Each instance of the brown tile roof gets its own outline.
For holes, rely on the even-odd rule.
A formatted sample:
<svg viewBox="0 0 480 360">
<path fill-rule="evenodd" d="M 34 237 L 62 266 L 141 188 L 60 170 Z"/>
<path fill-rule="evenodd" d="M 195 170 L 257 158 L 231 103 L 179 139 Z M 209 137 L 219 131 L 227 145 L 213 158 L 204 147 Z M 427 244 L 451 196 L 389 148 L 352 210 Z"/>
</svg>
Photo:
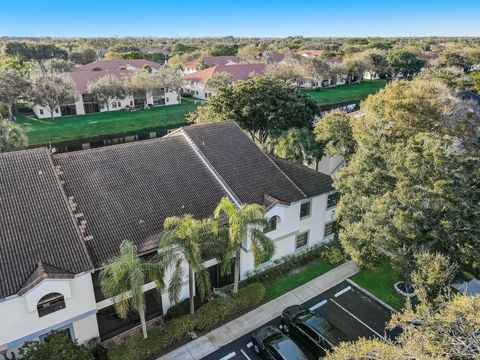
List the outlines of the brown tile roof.
<svg viewBox="0 0 480 360">
<path fill-rule="evenodd" d="M 294 181 L 297 186 L 309 197 L 316 196 L 333 190 L 332 178 L 330 176 L 301 165 L 293 163 L 284 159 L 274 156 L 269 156 L 287 176 Z"/>
<path fill-rule="evenodd" d="M 71 72 L 80 71 L 91 71 L 96 68 L 100 68 L 101 70 L 108 71 L 117 71 L 121 66 L 125 66 L 129 65 L 136 68 L 141 68 L 145 65 L 149 65 L 151 68 L 158 69 L 162 67 L 162 65 L 148 60 L 142 59 L 131 59 L 129 60 L 99 60 L 83 65 L 74 68 Z"/>
<path fill-rule="evenodd" d="M 163 138 L 63 154 L 53 155 L 53 161 L 64 171 L 65 189 L 69 197 L 73 196 L 79 212 L 85 214 L 86 225 L 85 234 L 94 237 L 86 243 L 96 266 L 100 266 L 111 258 L 117 256 L 120 243 L 125 239 L 133 241 L 142 253 L 156 248 L 156 238 L 161 231 L 166 217 L 189 213 L 200 219 L 211 216 L 216 205 L 226 193 L 193 150 L 184 137 L 167 137 Z"/>
<path fill-rule="evenodd" d="M 38 284 L 45 279 L 73 279 L 75 274 L 71 272 L 63 270 L 49 264 L 45 264 L 40 261 L 35 269 L 19 290 L 17 294 L 21 295 L 27 292 Z"/>
<path fill-rule="evenodd" d="M 240 200 L 244 203 L 253 203 L 264 204 L 264 195 L 268 195 L 280 201 L 285 201 L 289 203 L 305 198 L 305 195 L 278 167 L 233 121 L 191 126 L 182 129 L 196 145 Z"/>
<path fill-rule="evenodd" d="M 74 72 L 67 73 L 72 79 L 77 86 L 77 90 L 81 93 L 85 93 L 88 87 L 88 84 L 97 80 L 105 76 L 113 76 L 118 77 L 127 81 L 131 75 L 132 75 L 130 71 L 76 71 Z"/>
<path fill-rule="evenodd" d="M 75 219 L 69 208 L 68 203 L 56 174 L 47 148 L 29 150 L 0 154 L 0 299 L 17 293 L 38 266 L 39 262 L 46 263 L 63 271 L 76 274 L 94 268 L 84 246 L 82 237 Z"/>
<path fill-rule="evenodd" d="M 230 63 L 236 64 L 240 64 L 242 60 L 242 59 L 236 56 L 207 56 L 203 57 L 203 62 L 209 67 L 219 65 L 226 65 Z M 194 59 L 183 64 L 182 67 L 185 68 L 195 68 L 201 63 L 202 59 Z"/>
<path fill-rule="evenodd" d="M 266 69 L 266 64 L 237 64 L 235 65 L 221 65 L 215 66 L 186 75 L 184 79 L 204 83 L 206 83 L 215 72 L 225 72 L 231 75 L 234 81 L 242 80 L 246 80 L 250 77 L 252 73 L 257 74 L 263 74 Z"/>
</svg>

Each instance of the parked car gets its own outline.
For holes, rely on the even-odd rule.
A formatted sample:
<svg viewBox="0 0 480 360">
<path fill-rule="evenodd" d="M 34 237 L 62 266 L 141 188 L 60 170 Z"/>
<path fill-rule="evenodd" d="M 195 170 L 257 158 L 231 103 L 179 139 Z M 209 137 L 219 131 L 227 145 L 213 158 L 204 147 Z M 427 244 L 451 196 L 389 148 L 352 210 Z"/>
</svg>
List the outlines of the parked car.
<svg viewBox="0 0 480 360">
<path fill-rule="evenodd" d="M 324 352 L 336 346 L 343 341 L 350 341 L 343 332 L 330 322 L 321 316 L 309 310 L 297 305 L 286 308 L 283 312 L 282 315 L 281 329 L 287 334 L 297 335 L 321 351 Z"/>
<path fill-rule="evenodd" d="M 307 360 L 307 358 L 301 350 L 292 339 L 285 335 L 280 329 L 275 326 L 266 326 L 255 331 L 252 335 L 253 350 L 265 359 L 272 360 Z"/>
</svg>

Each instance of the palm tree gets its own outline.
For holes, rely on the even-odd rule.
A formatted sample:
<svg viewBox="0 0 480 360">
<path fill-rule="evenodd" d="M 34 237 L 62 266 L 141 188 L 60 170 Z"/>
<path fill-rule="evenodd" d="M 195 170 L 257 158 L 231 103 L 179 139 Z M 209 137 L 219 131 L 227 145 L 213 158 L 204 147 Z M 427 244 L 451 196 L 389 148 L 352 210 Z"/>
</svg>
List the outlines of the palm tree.
<svg viewBox="0 0 480 360">
<path fill-rule="evenodd" d="M 160 290 L 164 288 L 163 278 L 164 276 L 164 268 L 157 261 L 153 260 L 148 261 L 141 259 L 138 255 L 136 246 L 128 240 L 124 240 L 120 246 L 120 255 L 118 258 L 106 265 L 100 274 L 100 283 L 103 294 L 107 297 L 115 297 L 115 309 L 120 318 L 126 318 L 130 310 L 134 310 L 139 313 L 144 338 L 147 338 L 147 332 L 145 318 L 146 303 L 143 286 L 146 282 L 145 280 L 155 282 L 156 288 Z"/>
<path fill-rule="evenodd" d="M 187 214 L 180 217 L 170 217 L 164 220 L 164 230 L 159 239 L 159 259 L 165 269 L 173 267 L 168 289 L 169 291 L 169 298 L 172 303 L 177 303 L 180 296 L 184 275 L 184 268 L 181 266 L 184 260 L 188 263 L 189 283 L 190 313 L 193 314 L 195 310 L 194 301 L 194 279 L 200 294 L 200 299 L 204 299 L 207 294 L 211 289 L 210 278 L 207 270 L 203 265 L 202 254 L 216 232 L 216 222 L 209 219 L 198 220 L 193 218 L 192 215 Z"/>
<path fill-rule="evenodd" d="M 214 214 L 216 218 L 226 217 L 229 225 L 226 229 L 226 241 L 220 250 L 223 250 L 220 260 L 222 273 L 228 273 L 230 270 L 231 259 L 235 256 L 234 285 L 233 293 L 237 293 L 240 274 L 240 257 L 243 241 L 247 237 L 250 239 L 255 265 L 259 264 L 266 258 L 271 258 L 275 252 L 275 246 L 271 239 L 263 233 L 263 228 L 268 222 L 265 216 L 266 211 L 263 207 L 257 204 L 245 204 L 238 207 L 228 198 L 224 196 L 216 208 Z"/>
</svg>

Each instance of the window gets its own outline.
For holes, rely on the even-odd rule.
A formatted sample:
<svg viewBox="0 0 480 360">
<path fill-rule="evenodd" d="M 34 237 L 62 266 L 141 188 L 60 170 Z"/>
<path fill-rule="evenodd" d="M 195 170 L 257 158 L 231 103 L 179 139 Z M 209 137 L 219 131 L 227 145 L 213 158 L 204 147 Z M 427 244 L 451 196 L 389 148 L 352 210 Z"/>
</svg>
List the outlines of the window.
<svg viewBox="0 0 480 360">
<path fill-rule="evenodd" d="M 301 204 L 300 213 L 300 217 L 301 219 L 309 216 L 311 211 L 311 203 L 310 201 Z"/>
<path fill-rule="evenodd" d="M 118 103 L 114 102 L 112 104 L 112 109 L 116 109 L 117 108 L 117 104 Z"/>
<path fill-rule="evenodd" d="M 330 194 L 328 195 L 327 202 L 327 209 L 330 208 L 334 207 L 337 205 L 339 198 L 339 194 L 340 193 L 336 192 L 332 194 Z"/>
<path fill-rule="evenodd" d="M 39 109 L 39 112 L 42 116 L 44 114 L 44 110 L 43 109 Z"/>
<path fill-rule="evenodd" d="M 330 235 L 335 233 L 336 229 L 336 221 L 331 221 L 333 222 L 326 223 L 325 226 L 324 233 L 324 237 L 326 237 Z"/>
<path fill-rule="evenodd" d="M 41 317 L 65 308 L 66 307 L 65 302 L 63 295 L 56 293 L 51 293 L 46 295 L 40 299 L 37 305 L 37 310 L 40 318 Z"/>
<path fill-rule="evenodd" d="M 307 245 L 308 241 L 308 232 L 303 232 L 305 233 L 298 234 L 296 238 L 296 243 L 295 248 L 298 249 L 303 247 Z"/>
<path fill-rule="evenodd" d="M 298 324 L 298 328 L 307 335 L 315 341 L 319 341 L 320 339 L 319 335 L 313 330 L 304 324 Z"/>
<path fill-rule="evenodd" d="M 268 232 L 276 230 L 277 226 L 277 222 L 279 221 L 279 217 L 277 216 L 273 216 L 268 220 L 268 224 L 264 227 L 264 233 L 268 233 Z"/>
<path fill-rule="evenodd" d="M 120 109 L 121 105 L 121 102 L 119 101 L 118 100 L 117 105 Z"/>
<path fill-rule="evenodd" d="M 169 97 L 166 97 L 166 102 L 169 102 Z"/>
</svg>

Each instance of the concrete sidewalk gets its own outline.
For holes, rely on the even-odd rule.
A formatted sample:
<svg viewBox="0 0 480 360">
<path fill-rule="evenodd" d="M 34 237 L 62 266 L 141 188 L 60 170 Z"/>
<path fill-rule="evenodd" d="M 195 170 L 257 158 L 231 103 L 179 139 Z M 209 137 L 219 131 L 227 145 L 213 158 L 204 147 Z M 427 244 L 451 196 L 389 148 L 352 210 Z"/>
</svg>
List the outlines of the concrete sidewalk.
<svg viewBox="0 0 480 360">
<path fill-rule="evenodd" d="M 159 358 L 158 360 L 198 360 L 208 355 L 223 346 L 254 330 L 265 323 L 281 315 L 284 308 L 293 305 L 305 302 L 352 276 L 360 270 L 353 261 L 349 261 L 283 295 L 225 324 L 173 351 Z"/>
</svg>

